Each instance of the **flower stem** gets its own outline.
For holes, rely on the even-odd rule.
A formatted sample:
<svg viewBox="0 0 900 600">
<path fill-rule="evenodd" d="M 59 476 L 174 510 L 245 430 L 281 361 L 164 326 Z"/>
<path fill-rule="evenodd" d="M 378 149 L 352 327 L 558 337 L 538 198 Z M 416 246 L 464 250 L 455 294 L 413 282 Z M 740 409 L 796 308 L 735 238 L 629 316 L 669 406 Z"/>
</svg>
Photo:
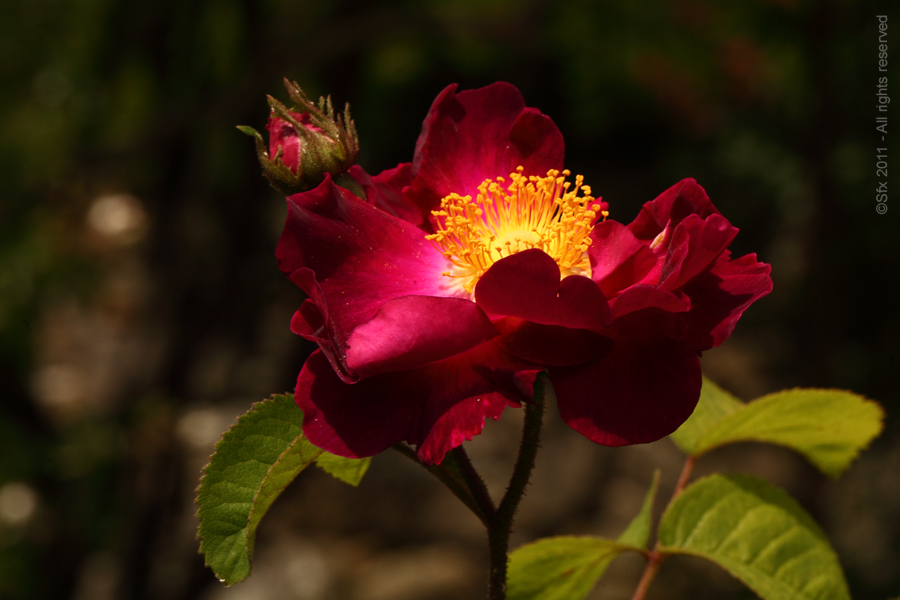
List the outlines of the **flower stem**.
<svg viewBox="0 0 900 600">
<path fill-rule="evenodd" d="M 545 389 L 551 384 L 545 374 L 539 374 L 534 385 L 534 399 L 532 403 L 526 403 L 523 430 L 518 457 L 507 490 L 488 527 L 489 555 L 489 600 L 505 600 L 506 596 L 509 538 L 516 509 L 523 495 L 533 469 L 538 448 L 543 417 Z"/>
<path fill-rule="evenodd" d="M 477 509 L 476 513 L 488 529 L 495 516 L 496 509 L 483 479 L 473 466 L 464 447 L 460 445 L 449 452 L 445 461 L 441 463 L 441 467 L 445 465 L 464 481 Z"/>
<path fill-rule="evenodd" d="M 456 467 L 448 464 L 451 460 L 450 455 L 439 465 L 429 465 L 421 462 L 414 450 L 403 444 L 394 444 L 392 448 L 435 475 L 458 498 L 487 526 L 489 526 L 489 520 L 494 511 L 493 505 L 489 505 L 491 510 L 485 511 L 485 506 L 477 501 L 466 480 L 462 479 Z"/>
<path fill-rule="evenodd" d="M 428 465 L 421 462 L 413 449 L 403 444 L 395 444 L 392 448 L 433 473 L 484 523 L 488 531 L 489 555 L 489 600 L 506 600 L 507 573 L 509 538 L 516 509 L 523 496 L 535 462 L 543 419 L 544 399 L 551 384 L 548 377 L 542 372 L 535 381 L 533 402 L 525 404 L 525 417 L 518 457 L 506 492 L 499 506 L 495 506 L 484 481 L 475 469 L 463 447 L 459 446 L 450 451 L 439 465 Z"/>
<path fill-rule="evenodd" d="M 657 541 L 654 549 L 647 554 L 648 561 L 632 600 L 644 600 L 651 584 L 659 570 L 663 561 L 669 556 L 660 550 L 660 543 Z M 696 456 L 688 456 L 670 500 L 669 505 L 678 497 L 687 485 L 690 479 L 692 472 L 697 460 Z"/>
</svg>

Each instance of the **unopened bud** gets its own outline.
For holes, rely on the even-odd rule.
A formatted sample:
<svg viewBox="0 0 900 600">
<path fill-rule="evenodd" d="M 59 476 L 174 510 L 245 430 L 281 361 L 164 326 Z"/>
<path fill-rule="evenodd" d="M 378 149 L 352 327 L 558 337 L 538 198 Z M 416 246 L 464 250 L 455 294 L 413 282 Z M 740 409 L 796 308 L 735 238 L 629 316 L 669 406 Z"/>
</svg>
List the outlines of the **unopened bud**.
<svg viewBox="0 0 900 600">
<path fill-rule="evenodd" d="M 268 98 L 271 109 L 269 120 L 266 128 L 269 134 L 268 148 L 260 133 L 250 127 L 238 126 L 239 130 L 255 138 L 258 156 L 264 175 L 273 187 L 288 195 L 314 188 L 324 180 L 326 173 L 330 173 L 337 183 L 354 188 L 359 186 L 346 172 L 356 162 L 359 152 L 358 135 L 347 104 L 342 114 L 335 115 L 330 97 L 320 98 L 317 104 L 309 100 L 298 85 L 285 79 L 285 85 L 294 105 L 291 109 L 272 97 Z"/>
</svg>

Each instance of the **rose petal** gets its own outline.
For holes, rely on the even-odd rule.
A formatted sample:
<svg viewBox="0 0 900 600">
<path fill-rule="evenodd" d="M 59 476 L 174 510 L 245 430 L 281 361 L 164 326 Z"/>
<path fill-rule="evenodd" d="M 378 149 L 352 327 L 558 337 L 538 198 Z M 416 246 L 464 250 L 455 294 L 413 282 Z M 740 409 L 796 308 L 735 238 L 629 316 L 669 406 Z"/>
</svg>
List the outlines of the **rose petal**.
<svg viewBox="0 0 900 600">
<path fill-rule="evenodd" d="M 420 459 L 427 463 L 438 464 L 448 451 L 481 432 L 486 417 L 497 419 L 505 407 L 517 405 L 517 401 L 505 398 L 498 387 L 476 373 L 476 367 L 504 371 L 512 378 L 515 370 L 522 365 L 500 351 L 496 345 L 487 343 L 459 356 L 413 370 L 382 374 L 348 385 L 338 378 L 321 352 L 316 351 L 307 360 L 298 378 L 295 398 L 304 413 L 304 432 L 313 444 L 337 455 L 356 458 L 375 455 L 402 440 L 417 445 Z"/>
<path fill-rule="evenodd" d="M 498 332 L 481 309 L 468 299 L 419 296 L 409 296 L 387 301 L 373 319 L 357 327 L 349 337 L 346 352 L 346 365 L 362 377 L 375 373 L 410 369 L 461 353 L 496 336 Z"/>
<path fill-rule="evenodd" d="M 377 208 L 391 215 L 417 226 L 423 225 L 424 219 L 421 209 L 403 195 L 402 190 L 411 183 L 411 163 L 402 163 L 395 168 L 386 170 L 374 177 L 365 172 L 359 165 L 352 165 L 349 170 L 350 175 L 359 182 L 365 192 L 367 201 Z"/>
<path fill-rule="evenodd" d="M 655 283 L 659 272 L 657 257 L 644 242 L 637 239 L 629 228 L 615 221 L 607 220 L 595 225 L 591 234 L 592 243 L 589 247 L 588 252 L 591 264 L 591 277 L 600 287 L 607 298 L 612 298 L 626 288 L 634 284 L 651 280 Z"/>
<path fill-rule="evenodd" d="M 661 289 L 674 290 L 684 285 L 712 264 L 734 239 L 738 232 L 725 218 L 717 214 L 711 215 L 704 220 L 693 214 L 687 216 L 675 227 L 660 274 L 658 285 Z"/>
<path fill-rule="evenodd" d="M 651 241 L 668 226 L 675 228 L 685 217 L 693 213 L 703 219 L 719 212 L 713 205 L 703 188 L 697 184 L 694 179 L 690 178 L 681 181 L 664 192 L 654 200 L 645 204 L 636 218 L 628 227 L 639 240 Z"/>
<path fill-rule="evenodd" d="M 623 339 L 617 340 L 614 349 L 605 357 L 581 366 L 550 368 L 550 374 L 562 419 L 574 429 L 595 442 L 608 446 L 617 446 L 653 442 L 671 433 L 690 416 L 699 398 L 701 379 L 699 354 L 686 348 L 681 344 L 663 337 L 643 343 L 633 343 Z"/>
<path fill-rule="evenodd" d="M 636 311 L 653 308 L 668 313 L 682 313 L 690 309 L 691 303 L 688 297 L 680 296 L 668 291 L 659 289 L 654 286 L 645 284 L 637 284 L 622 292 L 611 304 L 613 319 L 617 320 Z"/>
<path fill-rule="evenodd" d="M 477 283 L 475 290 L 475 297 L 477 304 L 491 316 L 511 316 L 542 324 L 584 329 L 595 329 L 604 327 L 610 323 L 609 305 L 598 285 L 586 277 L 572 275 L 560 281 L 560 271 L 554 260 L 541 250 L 529 249 L 504 258 L 493 264 Z"/>
<path fill-rule="evenodd" d="M 612 341 L 608 338 L 589 330 L 539 324 L 528 321 L 521 321 L 518 325 L 497 339 L 497 343 L 506 351 L 520 358 L 542 365 L 565 366 L 580 364 L 604 356 L 611 349 Z"/>
<path fill-rule="evenodd" d="M 297 132 L 290 122 L 271 115 L 266 126 L 269 136 L 269 155 L 273 161 L 280 148 L 281 152 L 280 161 L 296 174 L 300 165 L 301 141 Z M 303 116 L 299 113 L 290 113 L 298 120 Z"/>
<path fill-rule="evenodd" d="M 290 328 L 292 332 L 303 337 L 308 340 L 315 341 L 322 338 L 325 325 L 325 319 L 313 300 L 306 299 L 292 317 Z"/>
<path fill-rule="evenodd" d="M 486 179 L 505 177 L 523 165 L 525 174 L 544 176 L 549 169 L 563 169 L 564 144 L 562 136 L 550 118 L 535 109 L 525 107 L 523 98 L 516 88 L 508 83 L 499 82 L 480 89 L 456 93 L 456 85 L 449 86 L 435 100 L 425 120 L 417 144 L 412 169 L 414 181 L 406 191 L 407 196 L 419 206 L 425 215 L 438 208 L 442 198 L 452 193 L 475 196 L 478 185 Z"/>
<path fill-rule="evenodd" d="M 388 338 L 372 356 L 376 363 L 369 364 L 361 358 L 365 352 L 355 357 L 352 368 L 346 360 L 347 343 L 356 328 L 372 320 L 387 301 L 408 296 L 434 297 L 426 303 L 434 314 L 446 312 L 455 316 L 455 321 L 436 319 L 426 338 L 457 341 L 447 345 L 443 357 L 432 352 L 421 355 L 421 365 L 460 352 L 460 340 L 475 340 L 478 344 L 486 337 L 485 317 L 475 305 L 467 300 L 468 308 L 463 311 L 441 273 L 449 268 L 447 261 L 424 237 L 424 233 L 412 225 L 375 208 L 334 184 L 329 177 L 314 190 L 288 198 L 288 216 L 284 232 L 276 250 L 279 266 L 316 304 L 326 324 L 320 347 L 336 361 L 335 368 L 351 380 L 391 366 L 390 340 L 398 341 L 393 356 L 409 367 L 413 358 L 402 337 Z M 377 327 L 389 327 L 383 316 Z M 446 331 L 438 331 L 438 325 L 445 327 Z"/>
<path fill-rule="evenodd" d="M 754 302 L 772 291 L 771 268 L 768 264 L 757 262 L 755 254 L 749 254 L 735 260 L 729 260 L 730 254 L 726 250 L 710 270 L 697 277 L 684 289 L 691 298 L 693 306 L 687 316 L 688 330 L 685 342 L 698 351 L 718 346 L 728 338 L 741 315 Z"/>
</svg>

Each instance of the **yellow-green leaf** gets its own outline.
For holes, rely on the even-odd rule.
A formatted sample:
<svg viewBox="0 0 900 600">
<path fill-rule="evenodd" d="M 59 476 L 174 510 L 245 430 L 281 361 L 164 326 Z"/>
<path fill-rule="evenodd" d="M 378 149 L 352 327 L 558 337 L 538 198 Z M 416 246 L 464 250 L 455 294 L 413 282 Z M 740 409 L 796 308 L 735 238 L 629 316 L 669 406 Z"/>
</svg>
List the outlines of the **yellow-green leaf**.
<svg viewBox="0 0 900 600">
<path fill-rule="evenodd" d="M 642 508 L 620 537 L 616 541 L 598 537 L 564 536 L 546 538 L 519 548 L 510 555 L 508 578 L 508 600 L 578 600 L 587 596 L 602 576 L 612 560 L 620 554 L 628 551 L 641 552 L 646 546 L 650 531 L 653 503 L 658 487 L 660 474 L 658 469 L 654 474 L 651 485 L 645 497 Z"/>
<path fill-rule="evenodd" d="M 311 444 L 302 433 L 303 413 L 289 395 L 275 395 L 270 399 L 257 403 L 230 428 L 216 445 L 214 453 L 204 471 L 197 497 L 198 506 L 200 550 L 205 556 L 206 563 L 226 585 L 238 583 L 249 576 L 257 526 L 275 499 L 300 472 L 315 461 L 338 478 L 356 486 L 368 466 L 369 459 L 356 460 L 334 457 Z"/>
<path fill-rule="evenodd" d="M 836 555 L 819 527 L 794 499 L 782 490 L 762 480 L 746 475 L 717 475 L 698 480 L 676 498 L 663 516 L 659 531 L 660 551 L 667 553 L 699 556 L 719 564 L 765 600 L 850 600 L 848 588 Z"/>
<path fill-rule="evenodd" d="M 634 549 L 606 538 L 561 536 L 543 539 L 519 548 L 510 555 L 507 596 L 509 600 L 579 600 L 587 596 L 605 571 L 611 561 L 620 553 Z"/>
<path fill-rule="evenodd" d="M 660 472 L 658 468 L 654 473 L 651 485 L 646 495 L 640 513 L 635 516 L 626 529 L 618 538 L 617 542 L 639 548 L 645 548 L 647 544 L 651 528 L 651 522 L 653 506 L 654 501 L 658 488 L 660 476 Z"/>
<path fill-rule="evenodd" d="M 700 399 L 694 413 L 671 437 L 680 448 L 690 455 L 698 456 L 724 445 L 740 442 L 762 442 L 782 445 L 801 453 L 822 472 L 836 478 L 881 431 L 885 412 L 878 404 L 852 392 L 829 389 L 793 389 L 770 394 L 744 404 L 705 378 Z"/>
<path fill-rule="evenodd" d="M 695 454 L 696 445 L 706 432 L 724 417 L 740 409 L 745 404 L 707 378 L 703 377 L 700 397 L 697 406 L 692 414 L 675 432 L 670 435 L 671 439 L 687 454 Z"/>
<path fill-rule="evenodd" d="M 365 474 L 371 462 L 371 457 L 359 459 L 346 458 L 332 454 L 324 451 L 316 460 L 316 465 L 336 478 L 354 487 L 358 486 L 362 478 Z"/>
</svg>

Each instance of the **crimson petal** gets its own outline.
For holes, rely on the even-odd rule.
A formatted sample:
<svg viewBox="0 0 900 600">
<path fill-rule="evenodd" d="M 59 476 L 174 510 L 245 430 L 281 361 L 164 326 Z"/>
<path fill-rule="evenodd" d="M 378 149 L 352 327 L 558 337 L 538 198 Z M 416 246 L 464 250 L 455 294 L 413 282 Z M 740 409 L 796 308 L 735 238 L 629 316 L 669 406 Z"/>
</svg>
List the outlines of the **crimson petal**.
<svg viewBox="0 0 900 600">
<path fill-rule="evenodd" d="M 592 243 L 588 249 L 591 266 L 591 277 L 600 287 L 606 297 L 611 298 L 629 286 L 653 278 L 653 273 L 658 261 L 656 256 L 645 243 L 637 239 L 629 228 L 615 221 L 609 220 L 596 224 L 591 233 Z M 656 275 L 658 280 L 658 269 Z"/>
<path fill-rule="evenodd" d="M 670 313 L 681 313 L 689 310 L 691 306 L 690 298 L 683 295 L 677 295 L 671 291 L 661 290 L 652 285 L 638 284 L 627 289 L 612 302 L 612 312 L 614 319 L 618 320 L 637 311 L 651 308 Z"/>
<path fill-rule="evenodd" d="M 348 367 L 362 376 L 387 370 L 394 371 L 413 368 L 463 352 L 496 336 L 497 332 L 486 315 L 470 300 L 458 298 L 442 298 L 422 296 L 407 296 L 388 301 L 382 306 L 374 318 L 356 328 L 348 339 L 346 357 Z"/>
<path fill-rule="evenodd" d="M 550 368 L 550 374 L 562 418 L 570 426 L 593 441 L 606 446 L 617 446 L 653 442 L 671 433 L 689 417 L 698 402 L 701 383 L 701 373 L 698 353 L 685 348 L 683 344 L 666 338 L 633 342 L 623 337 L 618 339 L 611 353 L 605 357 L 580 366 Z"/>
<path fill-rule="evenodd" d="M 519 401 L 503 396 L 501 387 L 478 374 L 479 370 L 488 370 L 497 378 L 502 371 L 511 382 L 524 364 L 506 356 L 495 344 L 489 342 L 458 356 L 413 370 L 388 373 L 372 377 L 355 384 L 347 384 L 340 380 L 320 351 L 314 352 L 307 360 L 298 378 L 295 399 L 304 412 L 304 433 L 313 444 L 337 455 L 354 458 L 372 456 L 401 441 L 417 445 L 420 459 L 427 463 L 440 463 L 447 451 L 480 433 L 487 417 L 497 419 L 507 406 L 517 406 Z"/>
<path fill-rule="evenodd" d="M 423 124 L 412 163 L 413 183 L 405 192 L 421 209 L 425 215 L 438 208 L 442 198 L 452 193 L 475 196 L 479 185 L 486 179 L 507 176 L 523 165 L 525 174 L 544 176 L 549 169 L 563 169 L 564 145 L 562 135 L 550 118 L 531 108 L 526 108 L 522 96 L 516 88 L 508 83 L 498 82 L 483 88 L 456 93 L 456 84 L 445 88 L 435 100 Z"/>
<path fill-rule="evenodd" d="M 749 254 L 735 260 L 729 260 L 730 253 L 725 251 L 710 270 L 695 278 L 684 290 L 693 300 L 693 306 L 687 316 L 688 330 L 685 341 L 694 349 L 703 350 L 719 346 L 729 337 L 741 315 L 754 302 L 772 291 L 771 268 L 769 264 L 757 262 L 755 254 Z"/>
<path fill-rule="evenodd" d="M 696 215 L 688 215 L 675 227 L 661 271 L 658 285 L 661 289 L 674 290 L 680 288 L 701 272 L 711 265 L 733 240 L 739 231 L 720 215 L 715 214 L 703 219 Z"/>
<path fill-rule="evenodd" d="M 570 276 L 560 281 L 560 269 L 551 257 L 539 249 L 529 249 L 501 259 L 494 263 L 480 279 L 475 288 L 475 302 L 491 316 L 511 316 L 542 324 L 585 329 L 598 329 L 610 324 L 610 312 L 606 299 L 597 284 L 583 276 Z"/>
<path fill-rule="evenodd" d="M 386 170 L 373 177 L 368 174 L 358 165 L 351 166 L 349 170 L 350 175 L 363 187 L 368 202 L 377 208 L 391 215 L 417 226 L 423 225 L 424 219 L 421 209 L 403 195 L 402 190 L 412 182 L 411 163 L 401 163 L 395 168 Z"/>
<path fill-rule="evenodd" d="M 668 226 L 675 227 L 686 217 L 691 214 L 695 214 L 703 219 L 719 212 L 709 199 L 704 189 L 692 178 L 688 178 L 681 181 L 664 192 L 652 201 L 644 204 L 640 212 L 633 222 L 627 226 L 639 240 L 651 241 Z"/>
<path fill-rule="evenodd" d="M 542 365 L 565 366 L 580 364 L 605 355 L 611 347 L 613 340 L 590 330 L 539 324 L 522 320 L 495 341 L 508 352 L 520 358 Z M 504 321 L 520 321 L 517 319 L 505 319 Z"/>
<path fill-rule="evenodd" d="M 317 340 L 343 376 L 351 380 L 393 368 L 392 358 L 404 367 L 410 368 L 418 355 L 419 365 L 456 354 L 467 344 L 476 344 L 496 334 L 475 303 L 454 297 L 441 273 L 449 267 L 448 262 L 425 238 L 421 230 L 374 207 L 334 184 L 327 178 L 314 190 L 289 197 L 287 223 L 276 250 L 279 266 L 316 304 L 325 325 Z M 356 329 L 372 320 L 387 302 L 407 296 L 433 297 L 423 302 L 405 302 L 405 311 L 392 310 L 381 317 L 376 325 L 396 334 L 397 326 L 390 330 L 387 314 L 407 322 L 426 320 L 432 315 L 447 313 L 455 317 L 454 321 L 435 319 L 432 327 L 412 345 L 409 336 L 393 335 L 382 342 L 377 352 L 369 352 L 372 363 L 365 361 L 366 352 L 357 353 L 350 364 L 347 359 L 348 341 Z M 311 336 L 313 326 L 300 319 L 297 326 Z M 429 336 L 434 340 L 427 352 L 416 355 Z M 437 351 L 443 344 L 444 354 Z"/>
</svg>

